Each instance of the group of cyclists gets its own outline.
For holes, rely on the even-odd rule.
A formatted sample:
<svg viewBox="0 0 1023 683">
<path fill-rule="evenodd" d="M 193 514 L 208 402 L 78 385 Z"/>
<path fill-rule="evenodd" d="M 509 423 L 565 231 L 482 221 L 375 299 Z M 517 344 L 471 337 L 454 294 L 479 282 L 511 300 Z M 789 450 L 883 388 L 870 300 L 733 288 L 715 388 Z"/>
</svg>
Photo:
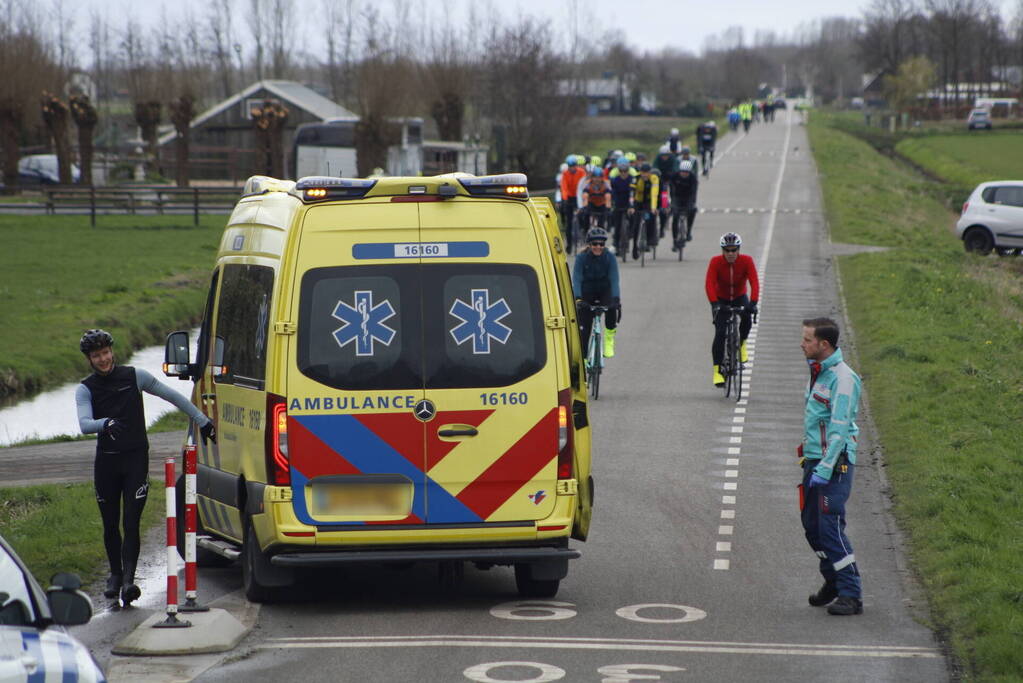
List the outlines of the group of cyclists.
<svg viewBox="0 0 1023 683">
<path fill-rule="evenodd" d="M 732 106 L 727 113 L 727 118 L 731 131 L 737 131 L 741 124 L 744 132 L 748 132 L 752 123 L 759 122 L 774 122 L 775 109 L 786 107 L 784 100 L 776 99 L 772 96 L 762 100 L 748 100 Z"/>
<path fill-rule="evenodd" d="M 690 146 L 683 144 L 678 128 L 673 128 L 651 164 L 645 154 L 613 150 L 603 158 L 571 154 L 566 157 L 558 176 L 557 198 L 569 253 L 576 253 L 577 235 L 585 235 L 591 227 L 600 227 L 610 231 L 613 250 L 624 262 L 630 253 L 633 259 L 638 259 L 641 246 L 640 229 L 645 231 L 645 250 L 656 246 L 670 223 L 672 231 L 672 250 L 677 251 L 692 239 L 692 231 L 697 211 L 697 197 L 702 158 L 703 177 L 708 176 L 712 167 L 717 136 L 717 125 L 713 120 L 700 123 L 696 130 L 699 159 L 693 155 Z"/>
<path fill-rule="evenodd" d="M 708 176 L 713 163 L 717 134 L 715 121 L 700 123 L 695 132 L 700 158 L 694 156 L 690 147 L 683 143 L 678 129 L 673 128 L 651 164 L 644 155 L 614 150 L 604 158 L 568 155 L 559 175 L 558 201 L 569 254 L 575 254 L 575 233 L 585 234 L 585 248 L 574 257 L 573 280 L 583 349 L 589 348 L 595 307 L 605 307 L 603 356 L 614 357 L 616 328 L 621 318 L 621 297 L 617 256 L 625 260 L 630 246 L 633 259 L 639 258 L 639 229 L 645 230 L 648 248 L 664 236 L 667 223 L 672 227 L 673 251 L 683 248 L 692 237 L 700 175 Z M 712 345 L 713 385 L 725 385 L 721 365 L 730 311 L 739 310 L 740 362 L 748 362 L 746 341 L 758 310 L 759 280 L 753 258 L 740 252 L 742 244 L 740 235 L 730 231 L 719 238 L 721 253 L 710 260 L 705 279 L 706 294 L 711 305 L 715 333 Z"/>
</svg>

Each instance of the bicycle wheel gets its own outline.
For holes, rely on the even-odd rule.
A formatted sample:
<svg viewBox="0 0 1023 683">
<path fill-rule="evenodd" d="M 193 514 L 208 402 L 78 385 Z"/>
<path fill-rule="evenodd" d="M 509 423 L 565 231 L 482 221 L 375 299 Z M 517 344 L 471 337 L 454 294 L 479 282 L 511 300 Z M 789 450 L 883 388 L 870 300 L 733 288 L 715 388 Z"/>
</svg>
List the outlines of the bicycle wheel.
<svg viewBox="0 0 1023 683">
<path fill-rule="evenodd" d="M 735 365 L 736 366 L 735 379 L 735 399 L 737 403 L 740 400 L 742 395 L 742 382 L 744 366 L 739 357 L 737 350 L 736 355 L 737 361 Z"/>
<path fill-rule="evenodd" d="M 679 229 L 678 233 L 677 246 L 678 260 L 683 261 L 684 250 L 687 243 L 688 225 L 688 216 L 681 213 L 679 221 Z"/>
<path fill-rule="evenodd" d="M 647 222 L 645 218 L 642 217 L 638 220 L 637 227 L 638 232 L 637 239 L 639 243 L 638 247 L 640 256 L 641 267 L 645 267 L 645 255 L 647 247 Z"/>
<path fill-rule="evenodd" d="M 601 343 L 603 335 L 602 325 L 594 324 L 591 333 L 589 355 L 590 363 L 588 368 L 590 389 L 593 400 L 599 399 L 599 386 L 602 363 Z"/>
</svg>

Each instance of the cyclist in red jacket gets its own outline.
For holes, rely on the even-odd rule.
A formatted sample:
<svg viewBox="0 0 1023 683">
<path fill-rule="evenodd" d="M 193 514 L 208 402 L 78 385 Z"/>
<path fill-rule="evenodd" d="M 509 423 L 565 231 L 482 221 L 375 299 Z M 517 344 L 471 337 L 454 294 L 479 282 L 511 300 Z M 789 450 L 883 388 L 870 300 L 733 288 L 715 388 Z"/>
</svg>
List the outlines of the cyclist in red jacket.
<svg viewBox="0 0 1023 683">
<path fill-rule="evenodd" d="M 728 315 L 721 310 L 724 305 L 743 307 L 740 325 L 740 362 L 747 362 L 748 358 L 746 343 L 752 324 L 752 316 L 757 313 L 759 296 L 759 279 L 754 261 L 751 256 L 739 253 L 742 242 L 738 234 L 730 232 L 721 236 L 720 243 L 722 254 L 712 257 L 708 266 L 705 285 L 707 296 L 712 308 L 712 318 L 716 329 L 712 347 L 713 365 L 713 381 L 715 386 L 723 386 L 725 381 L 719 369 L 723 359 Z M 748 281 L 750 288 L 749 296 L 746 287 Z"/>
</svg>

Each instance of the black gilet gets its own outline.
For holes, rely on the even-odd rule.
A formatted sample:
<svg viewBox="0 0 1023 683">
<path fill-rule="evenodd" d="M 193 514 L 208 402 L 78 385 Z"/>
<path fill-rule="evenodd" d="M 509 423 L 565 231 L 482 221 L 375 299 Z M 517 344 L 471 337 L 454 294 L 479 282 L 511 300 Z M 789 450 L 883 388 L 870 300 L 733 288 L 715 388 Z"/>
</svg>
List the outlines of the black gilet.
<svg viewBox="0 0 1023 683">
<path fill-rule="evenodd" d="M 142 393 L 138 388 L 135 369 L 130 366 L 115 366 L 111 373 L 107 375 L 93 374 L 81 381 L 90 391 L 94 419 L 111 418 L 124 421 L 126 431 L 116 439 L 101 433 L 98 438 L 97 449 L 104 452 L 117 452 L 142 449 L 148 449 Z"/>
</svg>

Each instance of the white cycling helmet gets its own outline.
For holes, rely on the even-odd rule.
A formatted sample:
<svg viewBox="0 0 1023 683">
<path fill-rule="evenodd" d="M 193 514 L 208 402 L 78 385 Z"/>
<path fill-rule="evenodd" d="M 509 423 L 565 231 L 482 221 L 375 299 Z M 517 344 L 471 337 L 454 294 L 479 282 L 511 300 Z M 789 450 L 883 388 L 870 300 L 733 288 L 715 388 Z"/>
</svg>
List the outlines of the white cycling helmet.
<svg viewBox="0 0 1023 683">
<path fill-rule="evenodd" d="M 659 148 L 659 152 L 660 154 L 669 153 L 670 151 L 669 145 L 665 144 Z"/>
<path fill-rule="evenodd" d="M 742 243 L 741 237 L 738 233 L 730 232 L 722 235 L 720 239 L 720 248 L 733 247 L 741 247 Z"/>
</svg>

